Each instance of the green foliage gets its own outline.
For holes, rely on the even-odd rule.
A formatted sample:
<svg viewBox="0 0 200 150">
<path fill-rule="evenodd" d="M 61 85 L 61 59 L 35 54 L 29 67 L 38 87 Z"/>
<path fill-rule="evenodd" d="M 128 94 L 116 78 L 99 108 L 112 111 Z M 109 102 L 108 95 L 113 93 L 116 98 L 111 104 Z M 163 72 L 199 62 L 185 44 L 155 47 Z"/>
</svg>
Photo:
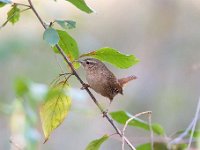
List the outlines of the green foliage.
<svg viewBox="0 0 200 150">
<path fill-rule="evenodd" d="M 102 143 L 106 141 L 109 137 L 108 135 L 104 135 L 104 136 L 98 139 L 91 141 L 86 148 L 86 150 L 99 150 L 100 147 Z"/>
<path fill-rule="evenodd" d="M 70 109 L 71 105 L 71 100 L 68 94 L 68 90 L 69 86 L 62 82 L 61 82 L 54 87 L 47 90 L 47 86 L 40 84 L 34 83 L 27 79 L 23 78 L 20 78 L 15 81 L 15 88 L 16 94 L 19 98 L 23 99 L 27 99 L 29 101 L 25 101 L 26 104 L 27 102 L 29 107 L 28 110 L 28 118 L 27 116 L 28 122 L 29 122 L 33 124 L 36 123 L 37 117 L 35 110 L 42 101 L 42 104 L 40 108 L 40 115 L 43 129 L 45 137 L 45 141 L 48 140 L 48 139 L 50 135 L 53 131 L 56 128 L 61 124 L 68 113 Z"/>
<path fill-rule="evenodd" d="M 0 8 L 4 6 L 9 3 L 11 3 L 11 1 L 9 0 L 0 0 Z"/>
<path fill-rule="evenodd" d="M 195 130 L 193 134 L 193 138 L 200 138 L 200 130 Z M 174 134 L 179 135 L 185 132 L 184 130 L 180 130 L 182 131 L 178 131 Z M 190 137 L 191 133 L 191 129 L 187 134 L 186 138 L 187 137 Z"/>
<path fill-rule="evenodd" d="M 20 77 L 22 78 L 17 78 L 15 81 L 14 86 L 15 92 L 17 97 L 25 97 L 25 96 L 30 99 L 31 104 L 41 102 L 44 98 L 46 94 L 48 91 L 47 87 L 46 85 L 34 83 L 27 79 L 28 78 L 24 78 Z"/>
<path fill-rule="evenodd" d="M 155 142 L 153 145 L 154 150 L 169 150 L 169 149 L 166 143 L 162 142 Z M 175 144 L 177 145 L 173 145 L 170 149 L 171 150 L 185 150 L 187 148 L 187 144 Z M 151 149 L 151 145 L 150 143 L 147 143 L 140 145 L 135 148 L 138 150 L 153 150 Z"/>
<path fill-rule="evenodd" d="M 56 46 L 54 45 L 58 44 L 59 40 L 59 36 L 56 30 L 51 27 L 50 27 L 46 29 L 43 35 L 43 39 L 49 44 L 52 46 Z"/>
<path fill-rule="evenodd" d="M 105 48 L 101 48 L 101 49 L 90 52 L 86 54 L 81 55 L 80 57 L 90 56 L 91 57 L 99 59 L 99 60 L 108 62 L 116 66 L 117 67 L 118 67 L 123 69 L 128 68 L 134 65 L 140 61 L 133 55 L 127 55 L 123 54 L 116 50 L 112 48 L 106 47 Z"/>
<path fill-rule="evenodd" d="M 65 90 L 70 87 L 68 85 L 64 86 L 60 84 L 58 86 L 50 90 L 49 90 L 48 94 L 47 94 L 44 102 L 40 109 L 40 115 L 42 123 L 43 130 L 45 137 L 45 142 L 47 141 L 50 135 L 64 120 L 70 109 L 71 105 L 71 99 L 69 96 L 67 91 Z"/>
<path fill-rule="evenodd" d="M 40 134 L 37 130 L 38 120 L 37 112 L 34 110 L 37 110 L 38 106 L 41 101 L 43 96 L 47 91 L 47 86 L 35 83 L 25 78 L 19 78 L 15 80 L 15 90 L 17 98 L 14 102 L 12 110 L 13 111 L 11 120 L 11 124 L 13 124 L 13 128 L 21 131 L 19 136 L 23 136 L 25 140 L 26 146 L 24 149 L 35 150 L 37 146 L 37 144 L 40 139 Z M 17 123 L 18 126 L 16 128 L 16 122 L 18 121 L 20 120 L 19 124 Z M 22 120 L 20 119 L 23 119 L 23 126 L 22 124 Z"/>
<path fill-rule="evenodd" d="M 17 5 L 13 5 L 11 9 L 7 14 L 7 20 L 13 24 L 15 24 L 18 20 L 19 22 L 20 14 L 20 10 L 21 9 L 17 8 Z"/>
<path fill-rule="evenodd" d="M 171 150 L 186 150 L 187 148 L 187 144 L 183 143 L 178 144 L 180 143 L 173 145 L 172 146 Z"/>
<path fill-rule="evenodd" d="M 59 42 L 58 43 L 58 44 L 62 49 L 70 60 L 71 61 L 73 61 L 78 58 L 79 54 L 79 51 L 78 46 L 75 40 L 66 32 L 61 30 L 57 30 L 58 34 L 60 38 Z M 74 63 L 75 68 L 78 68 L 79 67 L 79 63 Z M 54 47 L 54 51 L 57 53 L 59 53 L 59 52 L 56 47 Z"/>
<path fill-rule="evenodd" d="M 193 138 L 200 138 L 200 130 L 195 130 L 193 134 Z M 189 132 L 189 137 L 191 134 L 191 129 Z"/>
<path fill-rule="evenodd" d="M 130 118 L 132 117 L 126 112 L 122 111 L 117 111 L 115 112 L 111 112 L 110 114 L 113 119 L 119 123 L 125 125 L 126 121 Z M 128 125 L 131 126 L 138 127 L 149 131 L 150 130 L 149 125 L 148 123 L 144 121 L 137 118 L 133 119 L 132 121 L 130 121 Z M 163 135 L 165 134 L 164 130 L 162 126 L 158 124 L 152 124 L 152 128 L 153 132 L 159 135 Z"/>
<path fill-rule="evenodd" d="M 154 150 L 168 150 L 166 143 L 154 143 Z M 140 146 L 136 147 L 137 150 L 151 150 L 151 144 L 149 143 L 145 143 L 147 144 L 138 145 Z"/>
<path fill-rule="evenodd" d="M 16 94 L 16 95 L 20 97 L 26 94 L 29 90 L 29 88 L 30 84 L 28 80 L 23 78 L 19 78 L 15 80 L 14 86 Z"/>
<path fill-rule="evenodd" d="M 28 101 L 21 101 L 17 99 L 13 102 L 12 107 L 12 112 L 10 120 L 10 126 L 12 134 L 12 135 L 16 133 L 17 130 L 17 133 L 20 138 L 20 139 L 24 139 L 24 143 L 26 143 L 25 147 L 22 149 L 35 150 L 39 141 L 39 137 L 40 137 L 39 133 L 35 127 L 37 123 L 35 121 L 31 121 L 36 117 L 32 114 L 36 114 L 36 112 L 34 110 L 37 108 L 31 108 L 28 103 Z M 24 104 L 25 103 L 27 104 Z"/>
<path fill-rule="evenodd" d="M 0 8 L 6 5 L 6 3 L 0 2 Z"/>
<path fill-rule="evenodd" d="M 91 13 L 94 11 L 92 9 L 88 7 L 84 0 L 65 0 L 71 3 L 78 8 L 83 11 L 87 13 Z"/>
<path fill-rule="evenodd" d="M 71 104 L 71 99 L 68 92 L 69 85 L 61 84 L 64 82 L 61 82 L 55 87 L 49 89 L 45 86 L 31 82 L 32 81 L 22 78 L 20 78 L 15 81 L 15 90 L 17 98 L 15 105 L 17 109 L 13 109 L 13 115 L 16 119 L 13 121 L 13 125 L 18 121 L 19 117 L 23 117 L 23 126 L 19 126 L 25 136 L 25 140 L 27 140 L 27 149 L 36 149 L 39 138 L 36 128 L 38 120 L 36 110 L 41 102 L 40 113 L 43 131 L 45 136 L 45 142 L 47 141 L 53 131 L 63 122 L 65 118 L 68 114 L 70 110 Z M 60 30 L 56 30 L 51 27 L 48 27 L 43 34 L 43 38 L 47 43 L 51 45 L 56 53 L 60 53 L 55 45 L 58 44 L 62 49 L 66 55 L 76 68 L 78 68 L 79 64 L 73 62 L 79 58 L 88 56 L 91 57 L 96 58 L 102 61 L 108 62 L 118 67 L 123 69 L 128 68 L 138 63 L 140 61 L 133 55 L 128 55 L 120 53 L 119 51 L 109 47 L 105 47 L 79 56 L 79 51 L 77 43 L 67 32 Z M 7 14 L 7 20 L 1 27 L 5 26 L 9 22 L 14 24 L 18 21 L 20 17 L 20 13 L 29 9 L 34 8 L 26 5 L 27 9 L 21 10 L 19 9 L 17 4 L 13 4 L 11 8 Z M 123 111 L 119 111 L 115 112 L 111 112 L 110 114 L 113 119 L 119 123 L 125 125 L 126 121 L 132 117 L 127 112 Z M 108 135 L 104 135 L 104 136 L 98 139 L 91 141 L 86 148 L 86 150 L 98 150 L 100 147 L 109 137 Z M 88 7 L 84 0 L 65 0 L 71 3 L 79 9 L 87 13 L 91 13 L 94 11 L 89 7 Z M 141 128 L 148 131 L 150 130 L 149 123 L 137 118 L 135 118 L 127 124 L 130 126 Z M 76 22 L 71 20 L 56 20 L 54 21 L 64 29 L 72 29 L 76 27 Z M 166 135 L 162 125 L 153 123 L 151 127 L 154 133 L 158 135 Z M 154 150 L 168 150 L 166 143 L 162 142 L 154 142 Z M 185 150 L 187 144 L 173 144 L 171 150 Z M 151 150 L 151 144 L 149 143 L 138 145 L 137 150 Z M 11 2 L 10 0 L 0 0 L 0 8 Z M 200 131 L 196 129 L 192 138 L 200 138 Z M 0 105 L 0 110 L 7 109 L 5 106 Z M 177 134 L 180 134 L 186 131 L 178 131 Z M 186 137 L 191 135 L 191 131 L 189 131 Z M 24 101 L 18 101 L 22 99 Z"/>
<path fill-rule="evenodd" d="M 76 28 L 76 22 L 72 20 L 55 20 L 55 22 L 59 24 L 62 28 L 67 29 L 71 29 Z"/>
</svg>

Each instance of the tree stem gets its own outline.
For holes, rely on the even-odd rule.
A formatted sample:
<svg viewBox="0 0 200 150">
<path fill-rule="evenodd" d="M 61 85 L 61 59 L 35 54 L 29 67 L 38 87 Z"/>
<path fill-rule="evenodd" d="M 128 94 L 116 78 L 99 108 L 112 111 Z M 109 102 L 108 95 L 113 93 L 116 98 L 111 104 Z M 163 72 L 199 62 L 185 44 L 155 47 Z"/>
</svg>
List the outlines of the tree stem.
<svg viewBox="0 0 200 150">
<path fill-rule="evenodd" d="M 104 115 L 105 119 L 106 118 L 116 131 L 119 136 L 122 137 L 122 133 L 121 132 L 118 128 L 114 123 L 112 119 L 108 116 L 109 115 L 105 113 L 102 107 L 98 102 L 94 96 L 88 88 L 86 87 L 85 89 L 92 99 L 99 109 Z M 55 45 L 58 50 L 64 59 L 71 69 L 73 74 L 74 74 L 79 81 L 82 85 L 83 87 L 85 83 L 83 81 L 77 73 L 69 59 L 67 58 L 64 52 L 61 47 L 57 44 Z M 28 0 L 29 3 L 31 8 L 44 28 L 46 29 L 47 27 L 45 26 L 43 21 L 35 9 L 33 5 L 31 0 Z M 134 148 L 130 141 L 126 138 L 125 139 L 125 140 L 129 147 L 133 150 L 134 150 Z"/>
</svg>

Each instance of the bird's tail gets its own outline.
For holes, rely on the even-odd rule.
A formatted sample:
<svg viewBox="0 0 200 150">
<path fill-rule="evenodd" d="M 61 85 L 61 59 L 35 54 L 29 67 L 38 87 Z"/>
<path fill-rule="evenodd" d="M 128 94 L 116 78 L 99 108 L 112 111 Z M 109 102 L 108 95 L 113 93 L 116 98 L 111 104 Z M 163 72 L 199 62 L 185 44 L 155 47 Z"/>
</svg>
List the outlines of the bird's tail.
<svg viewBox="0 0 200 150">
<path fill-rule="evenodd" d="M 120 82 L 121 87 L 122 87 L 127 83 L 132 80 L 138 79 L 137 78 L 137 77 L 133 75 L 131 76 L 129 76 L 124 78 L 118 79 L 119 84 Z"/>
</svg>

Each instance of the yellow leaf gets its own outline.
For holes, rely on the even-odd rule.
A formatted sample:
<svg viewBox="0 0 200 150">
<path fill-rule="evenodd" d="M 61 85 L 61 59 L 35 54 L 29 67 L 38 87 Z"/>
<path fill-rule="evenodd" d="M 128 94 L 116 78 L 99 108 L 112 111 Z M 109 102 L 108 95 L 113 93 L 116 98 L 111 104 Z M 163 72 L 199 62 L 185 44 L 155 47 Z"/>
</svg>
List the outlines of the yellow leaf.
<svg viewBox="0 0 200 150">
<path fill-rule="evenodd" d="M 43 131 L 45 136 L 45 140 L 44 144 L 47 141 L 50 135 L 64 120 L 70 109 L 71 105 L 71 100 L 66 91 L 67 87 L 68 88 L 70 87 L 68 86 L 60 85 L 54 88 L 49 91 L 43 104 L 40 109 L 40 114 L 42 125 Z"/>
</svg>

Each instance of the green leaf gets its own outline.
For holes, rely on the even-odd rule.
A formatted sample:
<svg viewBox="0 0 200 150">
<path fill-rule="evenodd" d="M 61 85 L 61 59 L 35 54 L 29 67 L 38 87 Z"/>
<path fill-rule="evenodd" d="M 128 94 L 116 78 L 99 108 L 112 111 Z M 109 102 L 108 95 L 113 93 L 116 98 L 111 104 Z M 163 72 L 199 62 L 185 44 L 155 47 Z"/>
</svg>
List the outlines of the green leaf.
<svg viewBox="0 0 200 150">
<path fill-rule="evenodd" d="M 7 20 L 13 24 L 17 22 L 18 20 L 19 22 L 20 14 L 20 10 L 21 9 L 17 8 L 17 5 L 13 5 L 11 10 L 7 13 Z"/>
<path fill-rule="evenodd" d="M 156 144 L 155 142 L 153 148 L 154 146 L 154 150 L 168 150 L 166 143 L 157 142 Z M 143 144 L 136 147 L 136 150 L 151 150 L 151 144 L 149 143 L 145 143 L 147 144 Z"/>
<path fill-rule="evenodd" d="M 116 66 L 116 67 L 123 68 L 123 69 L 128 68 L 134 65 L 139 62 L 139 58 L 138 60 L 134 55 L 127 55 L 123 54 L 116 50 L 112 48 L 106 47 L 104 48 L 102 48 L 98 50 L 93 51 L 89 53 L 81 55 L 80 57 L 90 56 L 91 57 L 98 59 L 102 61 L 108 62 Z"/>
<path fill-rule="evenodd" d="M 4 6 L 9 3 L 11 3 L 11 1 L 9 0 L 0 0 L 0 8 Z"/>
<path fill-rule="evenodd" d="M 117 111 L 115 112 L 111 112 L 110 114 L 113 119 L 119 123 L 125 125 L 126 121 L 130 118 L 131 118 L 131 114 L 130 116 L 127 112 L 121 111 Z M 148 130 L 148 131 L 150 130 L 149 125 L 148 123 L 140 119 L 136 118 L 134 119 L 131 121 L 130 121 L 128 125 L 131 126 L 132 126 L 144 129 L 144 130 Z M 153 132 L 159 135 L 164 135 L 165 133 L 165 132 L 162 126 L 158 124 L 152 124 L 152 128 Z"/>
<path fill-rule="evenodd" d="M 65 0 L 71 3 L 78 8 L 83 11 L 87 13 L 91 13 L 94 11 L 92 9 L 88 7 L 84 0 Z"/>
<path fill-rule="evenodd" d="M 50 27 L 46 29 L 43 35 L 43 39 L 49 44 L 52 46 L 56 46 L 54 45 L 58 44 L 59 40 L 59 36 L 56 30 L 51 27 Z"/>
<path fill-rule="evenodd" d="M 91 141 L 86 148 L 86 150 L 99 150 L 100 147 L 102 143 L 106 141 L 109 137 L 108 135 L 104 135 L 104 136 L 98 139 Z"/>
<path fill-rule="evenodd" d="M 42 125 L 43 130 L 45 137 L 45 142 L 47 141 L 50 135 L 64 120 L 70 109 L 71 105 L 71 99 L 65 89 L 70 87 L 66 85 L 64 89 L 63 86 L 59 85 L 60 86 L 55 87 L 49 91 L 43 104 L 40 109 L 40 114 Z"/>
<path fill-rule="evenodd" d="M 58 41 L 58 45 L 62 48 L 64 52 L 70 60 L 71 61 L 73 61 L 77 59 L 79 55 L 79 53 L 78 46 L 75 40 L 66 32 L 61 30 L 57 30 L 58 34 L 60 38 L 59 43 Z M 81 65 L 78 63 L 74 63 L 74 67 L 77 68 Z M 54 51 L 57 53 L 59 53 L 59 52 L 56 47 L 54 47 Z"/>
<path fill-rule="evenodd" d="M 29 87 L 30 83 L 27 79 L 23 78 L 19 78 L 15 80 L 14 86 L 16 94 L 16 95 L 20 97 L 24 95 L 29 91 Z"/>
<path fill-rule="evenodd" d="M 162 142 L 155 142 L 153 145 L 154 150 L 169 150 L 168 146 L 167 145 L 166 143 Z M 171 149 L 170 150 L 185 150 L 187 148 L 187 144 L 182 143 L 180 144 L 173 145 Z M 149 143 L 144 143 L 146 144 L 142 144 L 136 147 L 136 150 L 152 150 L 151 148 L 151 144 Z"/>
<path fill-rule="evenodd" d="M 55 22 L 59 24 L 62 28 L 67 29 L 72 29 L 76 27 L 76 22 L 71 20 L 55 20 Z"/>
<path fill-rule="evenodd" d="M 6 3 L 0 2 L 0 8 L 6 5 Z"/>
<path fill-rule="evenodd" d="M 200 136 L 200 130 L 195 130 L 193 136 L 193 138 L 199 138 Z M 190 129 L 189 133 L 189 137 L 191 135 L 192 131 Z"/>
<path fill-rule="evenodd" d="M 199 138 L 200 136 L 200 130 L 195 130 L 193 136 L 193 138 Z M 176 132 L 175 135 L 179 135 L 185 132 L 186 131 L 183 130 Z M 188 133 L 187 132 L 187 137 L 190 137 L 192 131 L 190 129 Z"/>
<path fill-rule="evenodd" d="M 48 92 L 48 88 L 47 85 L 43 84 L 35 83 L 32 81 L 26 78 L 20 77 L 21 78 L 17 78 L 14 83 L 14 87 L 16 95 L 19 97 L 27 96 L 26 98 L 30 99 L 29 100 L 29 102 L 36 102 L 36 103 L 40 102 L 44 100 L 44 98 Z"/>
</svg>

